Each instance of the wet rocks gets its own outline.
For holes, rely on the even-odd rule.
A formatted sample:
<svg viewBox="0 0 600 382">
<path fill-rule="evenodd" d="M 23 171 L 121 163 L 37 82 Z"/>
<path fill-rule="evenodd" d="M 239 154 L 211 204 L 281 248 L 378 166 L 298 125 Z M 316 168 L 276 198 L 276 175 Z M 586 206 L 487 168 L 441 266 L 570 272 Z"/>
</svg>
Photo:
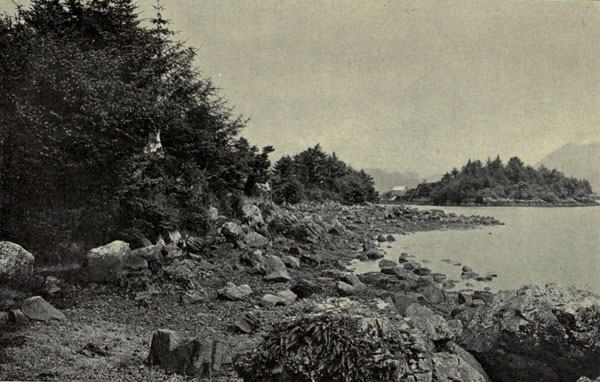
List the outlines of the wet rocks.
<svg viewBox="0 0 600 382">
<path fill-rule="evenodd" d="M 296 284 L 292 286 L 291 291 L 295 293 L 299 298 L 305 298 L 309 297 L 314 294 L 318 294 L 323 292 L 323 288 L 319 285 L 311 281 L 304 279 L 300 279 Z"/>
<path fill-rule="evenodd" d="M 84 267 L 89 282 L 100 283 L 116 283 L 120 278 L 122 274 L 124 260 L 130 251 L 129 244 L 122 241 L 114 241 L 103 246 L 92 249 L 86 254 L 86 263 Z"/>
<path fill-rule="evenodd" d="M 378 263 L 379 268 L 392 268 L 397 266 L 397 264 L 393 261 L 387 259 L 383 259 Z"/>
<path fill-rule="evenodd" d="M 582 375 L 600 375 L 600 299 L 589 293 L 572 288 L 563 288 L 548 284 L 545 288 L 534 286 L 523 287 L 515 291 L 502 291 L 495 295 L 488 304 L 480 305 L 473 314 L 467 316 L 463 319 L 464 329 L 461 343 L 469 351 L 475 354 L 492 379 L 500 381 L 564 381 L 575 380 Z"/>
<path fill-rule="evenodd" d="M 25 300 L 22 305 L 21 310 L 25 316 L 32 320 L 40 321 L 61 320 L 66 320 L 66 316 L 60 311 L 47 302 L 40 296 L 35 296 Z"/>
<path fill-rule="evenodd" d="M 0 284 L 19 286 L 25 286 L 30 279 L 32 278 L 33 274 L 34 256 L 18 244 L 7 241 L 0 241 Z"/>
<path fill-rule="evenodd" d="M 368 259 L 374 260 L 383 258 L 384 257 L 384 253 L 378 249 L 372 248 L 365 253 Z"/>
</svg>

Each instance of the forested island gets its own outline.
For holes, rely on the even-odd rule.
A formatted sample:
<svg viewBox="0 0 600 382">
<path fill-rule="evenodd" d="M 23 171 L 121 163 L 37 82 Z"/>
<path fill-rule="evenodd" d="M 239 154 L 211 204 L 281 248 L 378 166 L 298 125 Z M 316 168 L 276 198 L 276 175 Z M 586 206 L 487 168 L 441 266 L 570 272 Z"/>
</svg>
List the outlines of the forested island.
<svg viewBox="0 0 600 382">
<path fill-rule="evenodd" d="M 550 170 L 542 166 L 537 170 L 530 166 L 526 166 L 518 157 L 512 157 L 505 166 L 499 156 L 495 160 L 488 159 L 485 165 L 480 160 L 470 161 L 459 171 L 455 168 L 450 172 L 445 174 L 440 181 L 436 182 L 419 184 L 416 188 L 408 190 L 401 200 L 416 203 L 430 203 L 438 205 L 538 205 L 567 206 L 596 204 L 593 199 L 593 190 L 587 180 L 568 177 L 556 169 Z M 387 195 L 383 194 L 381 198 L 386 199 Z"/>
</svg>

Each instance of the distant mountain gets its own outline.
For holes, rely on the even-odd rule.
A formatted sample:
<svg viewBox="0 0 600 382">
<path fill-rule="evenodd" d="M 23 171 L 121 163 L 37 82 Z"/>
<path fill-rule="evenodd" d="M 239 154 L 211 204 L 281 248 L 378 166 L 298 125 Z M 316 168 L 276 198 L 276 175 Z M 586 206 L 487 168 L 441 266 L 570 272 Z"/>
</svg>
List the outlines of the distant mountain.
<svg viewBox="0 0 600 382">
<path fill-rule="evenodd" d="M 600 141 L 595 142 L 575 143 L 570 143 L 562 147 L 551 153 L 539 162 L 537 166 L 543 165 L 549 169 L 556 168 L 573 177 L 587 179 L 596 194 L 600 194 Z"/>
<path fill-rule="evenodd" d="M 379 169 L 365 169 L 364 171 L 373 177 L 376 190 L 381 194 L 391 190 L 397 186 L 407 186 L 408 188 L 412 188 L 419 184 L 422 180 L 415 172 L 408 172 L 404 173 L 400 172 L 393 172 L 389 173 Z"/>
</svg>

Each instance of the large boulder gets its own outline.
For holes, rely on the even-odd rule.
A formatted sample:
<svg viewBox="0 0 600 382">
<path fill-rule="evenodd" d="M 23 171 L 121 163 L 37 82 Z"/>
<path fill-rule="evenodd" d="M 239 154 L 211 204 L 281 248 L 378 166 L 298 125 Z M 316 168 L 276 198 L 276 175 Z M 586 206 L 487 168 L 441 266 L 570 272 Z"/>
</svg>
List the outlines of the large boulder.
<svg viewBox="0 0 600 382">
<path fill-rule="evenodd" d="M 34 256 L 19 245 L 8 241 L 0 241 L 0 285 L 16 285 L 14 286 L 26 285 L 27 281 L 31 279 L 33 275 Z"/>
<path fill-rule="evenodd" d="M 242 228 L 237 224 L 233 222 L 227 222 L 223 224 L 220 230 L 222 236 L 230 242 L 234 243 L 243 242 L 246 235 Z"/>
<path fill-rule="evenodd" d="M 211 376 L 213 372 L 218 372 L 223 365 L 232 365 L 230 348 L 225 342 L 208 340 L 202 341 L 196 338 L 187 337 L 174 331 L 165 329 L 158 329 L 153 335 L 148 361 L 149 365 L 155 365 L 166 371 L 175 373 L 201 377 L 206 376 Z"/>
<path fill-rule="evenodd" d="M 461 342 L 463 346 L 477 357 L 493 380 L 504 381 L 576 381 L 579 376 L 595 376 L 600 374 L 600 297 L 572 288 L 559 287 L 555 285 L 548 285 L 544 288 L 537 286 L 526 286 L 518 290 L 498 292 L 489 303 L 478 307 L 473 314 L 462 316 L 464 323 L 464 331 Z"/>
<path fill-rule="evenodd" d="M 242 218 L 243 222 L 247 224 L 251 228 L 255 229 L 265 225 L 265 222 L 262 215 L 261 211 L 259 207 L 253 204 L 247 204 L 242 207 Z"/>
<path fill-rule="evenodd" d="M 92 249 L 87 253 L 85 268 L 89 282 L 102 283 L 114 283 L 118 281 L 122 274 L 124 261 L 125 257 L 129 254 L 130 250 L 129 244 L 123 241 L 114 241 L 103 246 Z"/>
<path fill-rule="evenodd" d="M 253 231 L 251 231 L 245 236 L 244 241 L 250 248 L 263 248 L 267 247 L 270 243 L 269 239 L 262 235 Z"/>
<path fill-rule="evenodd" d="M 24 315 L 28 318 L 32 320 L 40 321 L 61 320 L 66 320 L 66 316 L 60 311 L 47 302 L 40 296 L 35 296 L 25 300 L 22 305 L 21 310 Z"/>
</svg>

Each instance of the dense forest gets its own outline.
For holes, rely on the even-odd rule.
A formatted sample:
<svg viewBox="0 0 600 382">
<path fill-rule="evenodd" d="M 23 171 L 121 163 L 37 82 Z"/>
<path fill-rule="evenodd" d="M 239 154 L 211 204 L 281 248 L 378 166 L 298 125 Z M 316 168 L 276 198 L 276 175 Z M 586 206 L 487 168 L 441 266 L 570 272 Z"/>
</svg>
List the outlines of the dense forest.
<svg viewBox="0 0 600 382">
<path fill-rule="evenodd" d="M 337 158 L 336 154 L 329 155 L 323 152 L 320 146 L 316 145 L 292 157 L 284 156 L 276 163 L 273 169 L 273 186 L 274 190 L 273 197 L 275 201 L 293 203 L 304 200 L 335 200 L 346 204 L 350 204 L 377 201 L 378 195 L 374 188 L 373 178 L 363 170 L 357 171 Z"/>
<path fill-rule="evenodd" d="M 273 170 L 269 158 L 273 147 L 257 148 L 239 135 L 248 121 L 232 110 L 208 78 L 204 78 L 194 66 L 195 51 L 174 39 L 168 23 L 161 15 L 162 7 L 157 3 L 155 17 L 148 22 L 140 20 L 133 0 L 33 0 L 28 8 L 20 8 L 15 16 L 0 16 L 0 217 L 0 239 L 17 242 L 37 252 L 59 251 L 77 241 L 89 246 L 119 238 L 131 241 L 153 239 L 171 229 L 204 230 L 208 206 L 216 206 L 222 214 L 232 216 L 244 197 L 252 195 L 258 184 L 272 182 L 276 201 L 296 202 L 329 198 L 349 203 L 375 199 L 376 195 L 366 174 L 352 170 L 337 158 L 325 154 L 317 147 L 291 158 L 284 157 Z"/>
<path fill-rule="evenodd" d="M 411 201 L 428 201 L 438 205 L 451 204 L 491 204 L 517 201 L 538 202 L 542 203 L 557 204 L 565 202 L 572 202 L 587 203 L 592 192 L 591 186 L 588 181 L 567 177 L 562 173 L 554 169 L 550 170 L 542 166 L 537 170 L 530 166 L 526 166 L 518 157 L 511 158 L 505 166 L 499 157 L 493 160 L 488 159 L 484 166 L 480 160 L 470 161 L 459 171 L 455 168 L 452 172 L 445 174 L 440 181 L 431 183 L 423 183 L 407 192 L 403 199 Z"/>
</svg>

